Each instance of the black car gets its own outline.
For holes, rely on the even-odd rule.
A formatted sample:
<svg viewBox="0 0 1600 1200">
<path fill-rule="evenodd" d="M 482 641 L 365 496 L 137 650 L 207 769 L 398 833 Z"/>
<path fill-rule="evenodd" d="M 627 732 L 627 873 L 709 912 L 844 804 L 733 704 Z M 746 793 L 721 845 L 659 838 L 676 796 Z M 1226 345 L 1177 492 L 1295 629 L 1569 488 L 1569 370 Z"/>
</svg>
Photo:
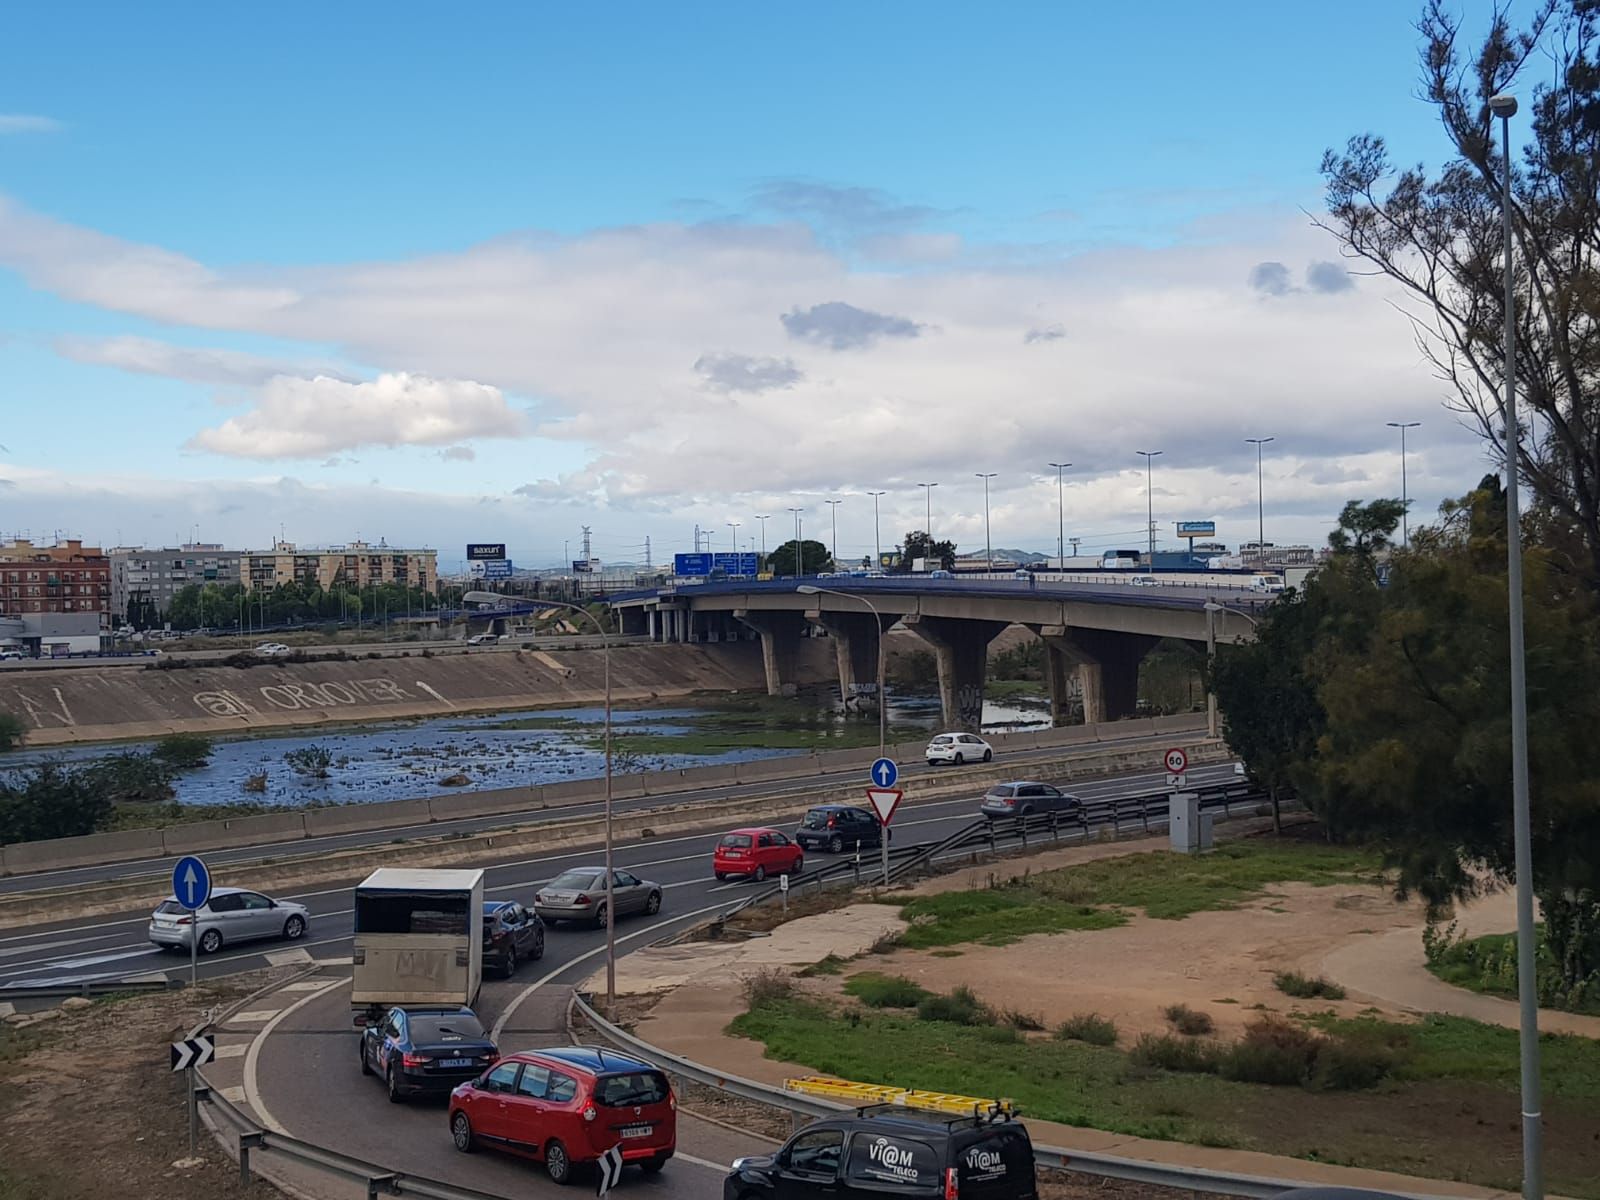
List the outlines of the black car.
<svg viewBox="0 0 1600 1200">
<path fill-rule="evenodd" d="M 456 1085 L 476 1077 L 499 1059 L 498 1049 L 470 1008 L 410 1006 L 390 1008 L 381 1020 L 363 1028 L 360 1044 L 362 1074 L 383 1076 L 392 1103 L 411 1095 L 447 1095 Z"/>
<path fill-rule="evenodd" d="M 839 804 L 830 804 L 812 808 L 805 815 L 795 835 L 795 841 L 805 850 L 824 850 L 832 853 L 879 847 L 884 831 L 875 814 L 863 808 Z"/>
<path fill-rule="evenodd" d="M 775 1154 L 737 1159 L 724 1183 L 723 1200 L 825 1196 L 839 1200 L 880 1200 L 887 1193 L 910 1200 L 940 1200 L 957 1195 L 963 1200 L 1038 1200 L 1033 1151 L 1026 1127 L 1001 1110 L 984 1116 L 963 1116 L 884 1104 L 858 1109 L 854 1114 L 818 1121 L 796 1134 Z"/>
<path fill-rule="evenodd" d="M 544 923 L 538 915 L 515 901 L 485 902 L 483 906 L 484 931 L 482 958 L 483 965 L 499 970 L 508 978 L 515 974 L 520 961 L 541 959 L 544 953 L 545 933 Z"/>
</svg>

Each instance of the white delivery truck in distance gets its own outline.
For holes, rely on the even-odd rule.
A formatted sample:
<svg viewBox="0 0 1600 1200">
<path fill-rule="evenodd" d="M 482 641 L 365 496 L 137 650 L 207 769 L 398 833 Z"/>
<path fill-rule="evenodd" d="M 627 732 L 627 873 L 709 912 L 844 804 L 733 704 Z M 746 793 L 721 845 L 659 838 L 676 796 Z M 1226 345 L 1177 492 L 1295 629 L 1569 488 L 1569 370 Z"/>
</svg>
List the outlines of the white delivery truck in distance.
<svg viewBox="0 0 1600 1200">
<path fill-rule="evenodd" d="M 352 1004 L 359 1023 L 380 1019 L 385 1010 L 396 1005 L 474 1005 L 481 985 L 483 924 L 483 870 L 379 868 L 355 889 Z"/>
</svg>

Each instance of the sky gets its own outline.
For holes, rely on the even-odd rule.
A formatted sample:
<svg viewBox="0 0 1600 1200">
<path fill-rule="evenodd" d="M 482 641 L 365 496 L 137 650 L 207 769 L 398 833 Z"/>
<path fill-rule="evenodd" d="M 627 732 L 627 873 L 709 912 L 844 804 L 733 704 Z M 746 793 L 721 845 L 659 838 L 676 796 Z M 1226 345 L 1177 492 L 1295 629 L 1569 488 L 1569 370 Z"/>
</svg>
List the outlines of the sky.
<svg viewBox="0 0 1600 1200">
<path fill-rule="evenodd" d="M 469 541 L 505 541 L 519 567 L 578 557 L 585 525 L 601 560 L 663 562 L 709 528 L 714 550 L 777 544 L 802 528 L 852 559 L 925 524 L 966 551 L 985 546 L 984 472 L 993 545 L 1053 553 L 1061 526 L 1086 552 L 1142 542 L 1147 508 L 1169 548 L 1175 521 L 1215 519 L 1221 541 L 1321 542 L 1346 500 L 1401 494 L 1397 421 L 1413 421 L 1407 479 L 1418 520 L 1477 482 L 1488 463 L 1451 411 L 1392 295 L 1319 230 L 1321 152 L 1365 131 L 1383 133 L 1401 162 L 1440 163 L 1446 142 L 1417 90 L 1415 7 L 1400 0 L 1348 0 L 1331 20 L 1325 7 L 1245 0 L 1228 4 L 686 3 L 483 4 L 451 12 L 422 4 L 12 6 L 0 20 L 0 535 L 77 536 L 102 544 L 337 544 L 358 538 L 437 547 L 450 567 Z M 1489 4 L 1462 0 L 1470 24 Z"/>
</svg>

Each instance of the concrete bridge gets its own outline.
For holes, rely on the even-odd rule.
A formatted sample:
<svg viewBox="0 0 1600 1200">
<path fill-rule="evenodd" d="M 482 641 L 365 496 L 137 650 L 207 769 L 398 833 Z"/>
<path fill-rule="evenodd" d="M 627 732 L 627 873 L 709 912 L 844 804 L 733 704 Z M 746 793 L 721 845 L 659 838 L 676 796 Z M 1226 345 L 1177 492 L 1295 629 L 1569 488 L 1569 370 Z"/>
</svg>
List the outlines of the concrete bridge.
<svg viewBox="0 0 1600 1200">
<path fill-rule="evenodd" d="M 977 732 L 981 723 L 989 643 L 1010 624 L 1026 625 L 1045 642 L 1053 724 L 1063 724 L 1072 672 L 1078 677 L 1085 722 L 1096 723 L 1134 715 L 1140 662 L 1159 639 L 1175 638 L 1207 647 L 1251 639 L 1255 617 L 1271 597 L 1239 590 L 1162 581 L 1156 574 L 1154 583 L 1133 583 L 1130 577 L 1088 583 L 1040 578 L 811 578 L 678 585 L 612 597 L 624 632 L 663 642 L 713 642 L 760 638 L 768 691 L 778 695 L 791 688 L 798 640 L 818 627 L 835 640 L 840 689 L 848 697 L 854 684 L 875 682 L 879 638 L 897 623 L 923 639 L 936 656 L 945 726 Z"/>
</svg>

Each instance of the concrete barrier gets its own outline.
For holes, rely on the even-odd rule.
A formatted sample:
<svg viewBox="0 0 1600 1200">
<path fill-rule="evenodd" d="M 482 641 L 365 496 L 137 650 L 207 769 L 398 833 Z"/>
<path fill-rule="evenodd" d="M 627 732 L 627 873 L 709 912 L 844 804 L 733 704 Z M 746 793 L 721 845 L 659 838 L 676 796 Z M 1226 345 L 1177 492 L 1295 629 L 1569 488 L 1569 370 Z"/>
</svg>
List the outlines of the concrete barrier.
<svg viewBox="0 0 1600 1200">
<path fill-rule="evenodd" d="M 537 810 L 544 807 L 540 787 L 530 787 L 495 789 L 473 792 L 460 792 L 428 798 L 428 802 L 433 821 L 445 821 Z"/>
<path fill-rule="evenodd" d="M 427 798 L 386 803 L 379 805 L 353 805 L 306 811 L 304 815 L 307 837 L 313 837 L 383 829 L 387 827 L 431 823 L 433 816 Z"/>
<path fill-rule="evenodd" d="M 786 756 L 786 757 L 757 760 L 737 764 L 737 780 L 754 782 L 792 776 L 801 778 L 819 773 L 815 758 L 808 756 Z"/>
<path fill-rule="evenodd" d="M 14 844 L 5 848 L 5 868 L 8 873 L 17 874 L 113 861 L 160 857 L 166 853 L 160 829 L 110 832 L 76 837 Z"/>
<path fill-rule="evenodd" d="M 650 772 L 640 777 L 644 783 L 646 795 L 668 794 L 697 789 L 723 786 L 735 783 L 739 780 L 739 764 L 720 764 L 714 766 L 671 771 Z"/>
<path fill-rule="evenodd" d="M 604 780 L 577 780 L 560 783 L 542 785 L 542 798 L 546 806 L 554 806 L 578 803 L 603 798 Z"/>
<path fill-rule="evenodd" d="M 1185 713 L 1152 718 L 1152 725 L 1157 732 L 1180 731 L 1199 731 L 1207 728 L 1207 716 L 1203 713 Z"/>
<path fill-rule="evenodd" d="M 820 773 L 826 773 L 845 770 L 858 766 L 863 770 L 867 769 L 877 758 L 876 750 L 843 749 L 819 752 L 814 755 Z"/>
<path fill-rule="evenodd" d="M 165 852 L 171 856 L 218 849 L 229 849 L 277 841 L 302 840 L 306 835 L 304 811 L 296 810 L 286 812 L 192 823 L 162 830 Z"/>
</svg>

